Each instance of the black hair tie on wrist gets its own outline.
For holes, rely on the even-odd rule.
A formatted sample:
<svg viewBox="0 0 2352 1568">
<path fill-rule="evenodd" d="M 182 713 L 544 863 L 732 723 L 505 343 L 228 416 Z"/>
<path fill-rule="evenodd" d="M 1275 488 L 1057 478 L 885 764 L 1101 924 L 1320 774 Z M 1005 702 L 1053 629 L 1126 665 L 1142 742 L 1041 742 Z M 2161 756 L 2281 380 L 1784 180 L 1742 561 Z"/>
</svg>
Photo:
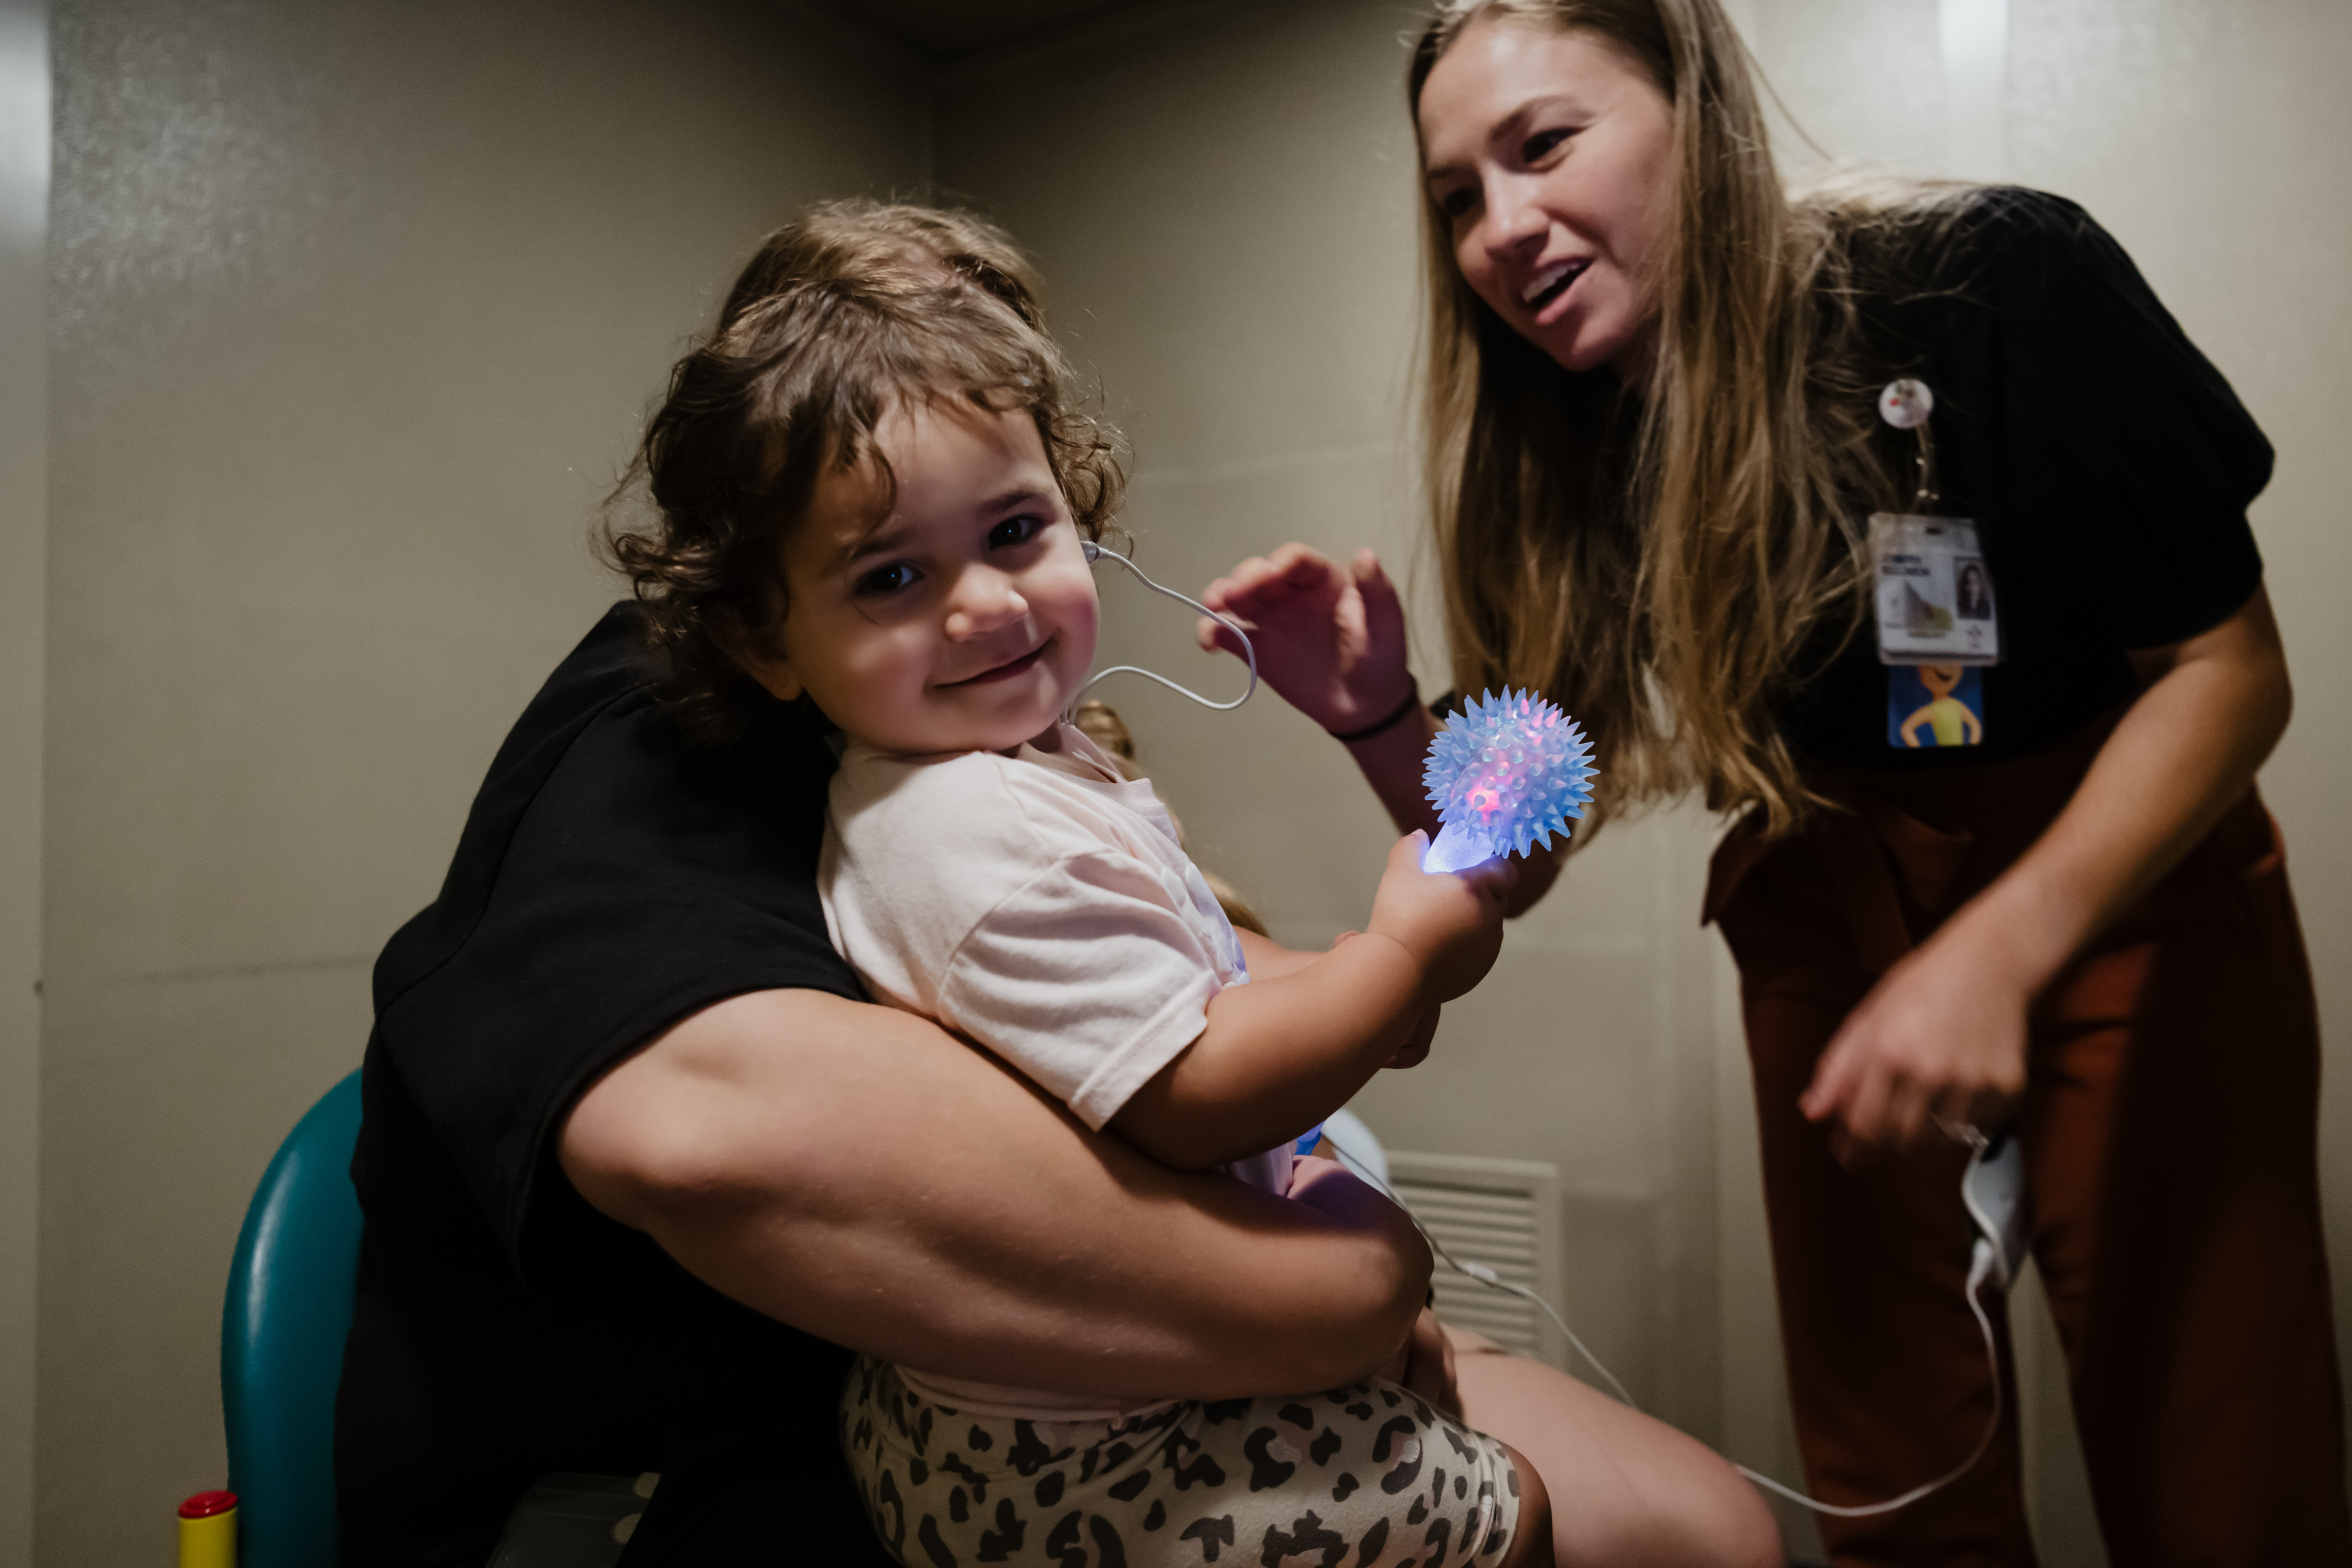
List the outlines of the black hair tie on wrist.
<svg viewBox="0 0 2352 1568">
<path fill-rule="evenodd" d="M 1402 702 L 1390 713 L 1370 725 L 1347 732 L 1326 731 L 1343 743 L 1352 743 L 1370 739 L 1395 726 L 1420 705 L 1417 684 L 1411 688 Z"/>
</svg>

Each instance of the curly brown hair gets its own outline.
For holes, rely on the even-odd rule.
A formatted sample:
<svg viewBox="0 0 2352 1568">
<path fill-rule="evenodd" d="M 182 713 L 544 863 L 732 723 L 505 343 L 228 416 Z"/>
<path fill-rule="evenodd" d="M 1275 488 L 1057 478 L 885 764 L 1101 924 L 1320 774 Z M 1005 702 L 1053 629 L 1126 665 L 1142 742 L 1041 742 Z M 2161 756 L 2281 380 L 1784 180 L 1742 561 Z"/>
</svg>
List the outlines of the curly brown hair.
<svg viewBox="0 0 2352 1568">
<path fill-rule="evenodd" d="M 1044 328 L 1034 273 L 1003 232 L 968 214 L 911 205 L 827 203 L 771 236 L 737 280 L 711 332 L 679 361 L 614 501 L 644 484 L 655 513 L 637 526 L 620 527 L 608 516 L 599 544 L 607 562 L 629 578 L 664 675 L 664 690 L 687 734 L 708 744 L 730 742 L 769 698 L 742 670 L 738 656 L 771 637 L 788 607 L 781 544 L 806 510 L 821 475 L 874 464 L 889 496 L 894 479 L 873 437 L 878 422 L 908 400 L 958 399 L 994 413 L 1026 412 L 1084 537 L 1100 538 L 1125 487 L 1117 434 L 1079 405 L 1073 369 Z"/>
</svg>

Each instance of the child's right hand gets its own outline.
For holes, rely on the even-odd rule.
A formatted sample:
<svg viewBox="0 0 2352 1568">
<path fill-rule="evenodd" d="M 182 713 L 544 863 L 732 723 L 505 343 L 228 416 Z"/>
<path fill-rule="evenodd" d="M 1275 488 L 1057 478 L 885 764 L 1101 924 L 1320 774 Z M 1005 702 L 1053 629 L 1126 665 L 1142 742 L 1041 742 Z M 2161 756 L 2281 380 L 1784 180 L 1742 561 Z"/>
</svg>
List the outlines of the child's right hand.
<svg viewBox="0 0 2352 1568">
<path fill-rule="evenodd" d="M 1504 904 L 1517 878 L 1517 868 L 1507 859 L 1497 859 L 1462 872 L 1425 873 L 1420 868 L 1429 837 L 1418 830 L 1400 840 L 1391 849 L 1367 930 L 1402 944 L 1423 966 L 1424 999 L 1433 1006 L 1465 994 L 1485 977 L 1499 952 Z"/>
</svg>

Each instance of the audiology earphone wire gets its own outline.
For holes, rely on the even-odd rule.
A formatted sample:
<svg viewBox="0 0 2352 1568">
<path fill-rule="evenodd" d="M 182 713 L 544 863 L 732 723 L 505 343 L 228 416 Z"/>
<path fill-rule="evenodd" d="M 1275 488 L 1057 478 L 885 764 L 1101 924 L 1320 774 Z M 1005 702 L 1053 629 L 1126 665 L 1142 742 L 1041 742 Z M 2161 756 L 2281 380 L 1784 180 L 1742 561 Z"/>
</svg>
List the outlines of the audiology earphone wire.
<svg viewBox="0 0 2352 1568">
<path fill-rule="evenodd" d="M 1843 1518 L 1864 1518 L 1894 1511 L 1931 1494 L 1968 1472 L 1982 1457 L 1998 1431 L 2004 1409 L 1997 1342 L 1979 1298 L 1979 1288 L 1995 1262 L 1993 1244 L 1980 1237 L 1976 1242 L 1966 1294 L 1968 1305 L 1979 1323 L 1993 1369 L 1993 1409 L 1986 1429 L 1969 1456 L 1950 1471 L 1890 1500 L 1865 1505 L 1839 1505 L 1819 1501 L 1743 1465 L 1734 1464 L 1735 1470 L 1753 1483 L 1813 1511 Z M 1533 1289 L 1505 1280 L 1485 1264 L 1461 1262 L 1412 1215 L 1389 1184 L 1333 1140 L 1330 1146 L 1349 1169 L 1398 1204 L 1437 1257 L 1455 1271 L 1482 1284 L 1524 1299 L 1541 1310 L 1578 1352 L 1604 1378 L 1622 1404 L 1638 1412 L 1641 1407 L 1616 1375 L 1591 1352 L 1552 1305 Z"/>
<path fill-rule="evenodd" d="M 1089 563 L 1104 557 L 1120 563 L 1148 589 L 1193 608 L 1232 631 L 1242 642 L 1249 670 L 1248 687 L 1241 697 L 1226 703 L 1213 700 L 1154 671 L 1129 665 L 1114 666 L 1092 675 L 1073 696 L 1065 718 L 1069 719 L 1092 688 L 1112 675 L 1129 673 L 1145 677 L 1213 710 L 1230 711 L 1246 703 L 1258 686 L 1258 669 L 1254 646 L 1245 631 L 1231 618 L 1212 610 L 1193 599 L 1155 582 L 1129 558 L 1097 542 L 1082 542 L 1085 557 Z"/>
</svg>

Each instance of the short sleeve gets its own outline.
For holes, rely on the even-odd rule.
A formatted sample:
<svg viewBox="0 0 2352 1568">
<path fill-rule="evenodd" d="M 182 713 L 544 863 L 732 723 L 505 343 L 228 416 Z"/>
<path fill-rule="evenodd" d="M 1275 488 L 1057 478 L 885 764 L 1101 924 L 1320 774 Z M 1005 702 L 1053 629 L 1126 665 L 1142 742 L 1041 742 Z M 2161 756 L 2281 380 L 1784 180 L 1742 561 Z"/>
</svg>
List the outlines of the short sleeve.
<svg viewBox="0 0 2352 1568">
<path fill-rule="evenodd" d="M 602 1068 L 684 1016 L 731 994 L 800 987 L 859 998 L 857 981 L 826 942 L 814 866 L 831 761 L 819 738 L 777 730 L 727 751 L 700 750 L 681 738 L 647 687 L 633 616 L 612 618 L 558 671 L 519 722 L 478 795 L 440 898 L 392 939 L 376 968 L 377 1026 L 370 1054 L 396 1074 L 404 1097 L 527 1277 L 544 1251 L 531 1241 L 551 1225 L 575 1228 L 586 1212 L 554 1166 L 552 1140 L 573 1100 Z M 363 1136 L 356 1170 L 394 1158 L 391 1143 Z"/>
<path fill-rule="evenodd" d="M 993 906 L 958 946 L 940 991 L 940 1011 L 961 1029 L 1062 1100 L 1090 1127 L 1099 1129 L 1150 1079 L 1202 1033 L 1208 1004 L 1220 989 L 1216 962 L 1154 868 L 1133 857 L 1108 850 L 1063 858 Z"/>
<path fill-rule="evenodd" d="M 2261 585 L 2263 567 L 2245 509 L 2269 480 L 2272 447 L 2220 372 L 2188 339 L 2117 244 L 2079 207 L 2055 197 L 2022 191 L 1990 194 L 1998 216 L 1986 226 L 1985 284 L 2000 359 L 2002 426 L 1997 444 L 2010 468 L 2006 485 L 2057 532 L 2078 591 L 2075 607 L 2119 647 L 2137 648 L 2172 645 L 2210 629 L 2239 609 Z"/>
</svg>

